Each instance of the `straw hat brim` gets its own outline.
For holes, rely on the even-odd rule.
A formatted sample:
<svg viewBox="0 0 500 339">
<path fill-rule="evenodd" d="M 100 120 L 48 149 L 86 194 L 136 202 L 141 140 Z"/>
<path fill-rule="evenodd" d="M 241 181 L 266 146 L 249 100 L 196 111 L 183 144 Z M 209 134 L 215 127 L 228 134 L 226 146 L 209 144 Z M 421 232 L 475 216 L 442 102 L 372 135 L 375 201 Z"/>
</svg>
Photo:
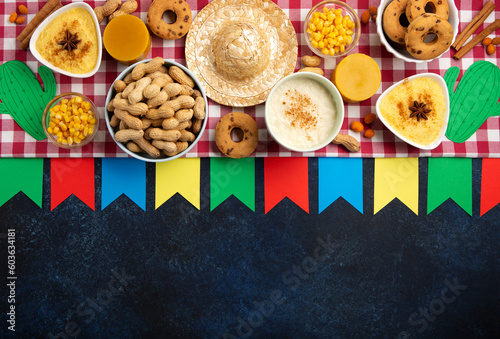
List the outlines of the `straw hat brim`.
<svg viewBox="0 0 500 339">
<path fill-rule="evenodd" d="M 187 67 L 200 81 L 208 97 L 223 105 L 238 107 L 244 107 L 256 105 L 266 101 L 270 91 L 279 80 L 293 72 L 297 61 L 298 45 L 296 33 L 290 20 L 280 7 L 268 0 L 214 0 L 204 7 L 195 17 L 186 39 L 185 51 Z M 228 77 L 214 66 L 212 54 L 212 45 L 215 35 L 220 27 L 229 25 L 228 24 L 256 26 L 260 31 L 265 32 L 266 49 L 270 51 L 266 66 L 260 72 L 249 77 Z"/>
</svg>

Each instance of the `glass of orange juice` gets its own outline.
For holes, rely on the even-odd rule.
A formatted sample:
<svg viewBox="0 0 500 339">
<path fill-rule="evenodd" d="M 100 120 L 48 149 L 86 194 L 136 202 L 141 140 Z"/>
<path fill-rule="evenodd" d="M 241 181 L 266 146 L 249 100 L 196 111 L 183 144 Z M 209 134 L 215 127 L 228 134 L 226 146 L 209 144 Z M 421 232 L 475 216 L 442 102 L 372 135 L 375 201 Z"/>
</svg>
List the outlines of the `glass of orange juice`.
<svg viewBox="0 0 500 339">
<path fill-rule="evenodd" d="M 134 15 L 127 14 L 116 17 L 107 24 L 103 34 L 103 41 L 106 51 L 117 61 L 125 65 L 131 65 L 146 58 L 151 48 L 151 37 L 147 28 L 144 22 Z"/>
</svg>

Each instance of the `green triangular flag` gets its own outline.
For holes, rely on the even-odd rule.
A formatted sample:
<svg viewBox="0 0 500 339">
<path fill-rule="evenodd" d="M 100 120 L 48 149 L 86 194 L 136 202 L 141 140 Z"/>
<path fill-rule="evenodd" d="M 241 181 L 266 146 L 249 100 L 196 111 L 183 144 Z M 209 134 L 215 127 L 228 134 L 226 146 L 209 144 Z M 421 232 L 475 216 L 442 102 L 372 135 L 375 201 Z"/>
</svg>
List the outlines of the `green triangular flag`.
<svg viewBox="0 0 500 339">
<path fill-rule="evenodd" d="M 444 202 L 449 198 L 453 200 L 470 215 L 472 215 L 472 159 L 468 158 L 429 158 L 428 165 L 428 179 L 427 212 L 428 214 Z"/>
<path fill-rule="evenodd" d="M 43 159 L 27 158 L 2 158 L 0 161 L 0 173 L 3 173 L 0 177 L 0 207 L 11 198 L 16 195 L 19 191 L 23 191 L 26 195 L 40 207 L 42 207 L 43 168 Z"/>
<path fill-rule="evenodd" d="M 228 158 L 211 158 L 210 163 L 210 197 L 211 211 L 232 195 L 237 198 L 253 211 L 255 211 L 255 158 L 236 159 Z"/>
</svg>

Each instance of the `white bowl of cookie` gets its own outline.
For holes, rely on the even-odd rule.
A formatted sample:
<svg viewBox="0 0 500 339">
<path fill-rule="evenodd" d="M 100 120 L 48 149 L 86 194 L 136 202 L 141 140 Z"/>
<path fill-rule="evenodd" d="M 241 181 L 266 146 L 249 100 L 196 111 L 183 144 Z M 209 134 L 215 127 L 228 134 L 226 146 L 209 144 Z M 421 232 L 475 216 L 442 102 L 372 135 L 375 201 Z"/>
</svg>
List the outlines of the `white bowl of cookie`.
<svg viewBox="0 0 500 339">
<path fill-rule="evenodd" d="M 381 41 L 388 51 L 396 57 L 407 62 L 424 63 L 438 58 L 448 51 L 458 32 L 459 17 L 457 9 L 453 0 L 381 0 L 378 10 L 379 14 L 376 19 L 377 31 Z"/>
</svg>

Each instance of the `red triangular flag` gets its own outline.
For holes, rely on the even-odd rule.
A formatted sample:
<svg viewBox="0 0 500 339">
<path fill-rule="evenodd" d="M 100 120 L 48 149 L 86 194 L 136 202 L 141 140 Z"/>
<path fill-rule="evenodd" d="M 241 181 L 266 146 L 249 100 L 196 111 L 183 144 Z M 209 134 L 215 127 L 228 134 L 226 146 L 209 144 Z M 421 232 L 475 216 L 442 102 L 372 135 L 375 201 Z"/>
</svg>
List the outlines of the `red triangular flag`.
<svg viewBox="0 0 500 339">
<path fill-rule="evenodd" d="M 94 162 L 94 158 L 81 158 L 79 159 L 74 158 L 70 159 L 51 159 L 51 211 L 72 194 L 73 194 L 93 210 L 95 210 L 95 187 Z"/>
<path fill-rule="evenodd" d="M 284 198 L 287 197 L 294 202 L 305 211 L 309 214 L 308 169 L 308 158 L 282 158 L 272 157 L 264 159 L 264 173 L 265 195 L 265 213 L 267 213 Z"/>
<path fill-rule="evenodd" d="M 500 159 L 495 159 L 483 159 L 482 162 L 481 190 L 480 215 L 481 217 L 483 215 L 496 205 L 500 203 Z"/>
</svg>

